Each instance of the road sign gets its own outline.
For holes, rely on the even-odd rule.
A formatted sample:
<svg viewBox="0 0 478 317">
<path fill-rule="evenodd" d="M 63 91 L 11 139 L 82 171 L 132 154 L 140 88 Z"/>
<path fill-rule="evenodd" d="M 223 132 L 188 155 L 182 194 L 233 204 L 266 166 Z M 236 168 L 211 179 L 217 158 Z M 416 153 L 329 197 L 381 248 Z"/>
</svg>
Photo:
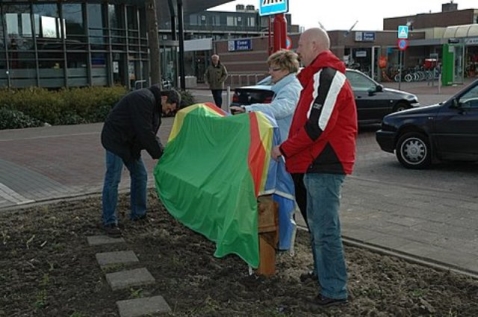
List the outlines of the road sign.
<svg viewBox="0 0 478 317">
<path fill-rule="evenodd" d="M 400 51 L 403 51 L 407 49 L 408 45 L 409 44 L 407 39 L 399 39 L 397 44 Z"/>
<path fill-rule="evenodd" d="M 288 12 L 288 0 L 259 0 L 259 15 L 262 16 L 278 14 L 284 13 Z"/>
<path fill-rule="evenodd" d="M 286 38 L 286 49 L 291 49 L 292 47 L 292 41 L 290 37 L 288 35 Z"/>
<path fill-rule="evenodd" d="M 252 50 L 252 40 L 250 39 L 240 39 L 236 40 L 229 40 L 228 43 L 228 51 L 248 51 Z"/>
<path fill-rule="evenodd" d="M 398 25 L 398 38 L 401 39 L 407 39 L 408 37 L 408 26 L 404 25 L 400 25 L 399 27 Z"/>
</svg>

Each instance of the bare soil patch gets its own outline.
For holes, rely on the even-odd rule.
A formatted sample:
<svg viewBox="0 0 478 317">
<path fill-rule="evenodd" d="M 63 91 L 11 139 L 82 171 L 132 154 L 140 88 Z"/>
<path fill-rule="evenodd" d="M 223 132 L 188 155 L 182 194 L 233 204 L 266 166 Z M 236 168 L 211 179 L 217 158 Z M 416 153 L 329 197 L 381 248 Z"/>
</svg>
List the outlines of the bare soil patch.
<svg viewBox="0 0 478 317">
<path fill-rule="evenodd" d="M 153 190 L 149 194 L 150 207 L 149 220 L 143 224 L 123 220 L 125 244 L 94 247 L 87 245 L 87 236 L 102 234 L 99 224 L 101 205 L 100 196 L 64 201 L 0 212 L 0 316 L 43 316 L 94 317 L 119 316 L 116 302 L 120 300 L 162 295 L 173 311 L 159 316 L 471 316 L 478 316 L 478 281 L 458 274 L 409 263 L 400 259 L 349 246 L 345 248 L 349 274 L 350 302 L 346 305 L 332 308 L 320 309 L 310 304 L 310 299 L 319 292 L 316 282 L 301 283 L 298 277 L 312 265 L 307 232 L 299 231 L 296 242 L 295 256 L 291 257 L 288 252 L 277 256 L 277 275 L 271 278 L 249 275 L 247 265 L 235 255 L 219 259 L 213 257 L 214 244 L 200 235 L 193 232 L 178 222 L 164 209 Z M 157 281 L 154 285 L 113 292 L 105 280 L 105 273 L 125 269 L 119 266 L 101 270 L 94 254 L 114 250 L 133 250 L 141 262 L 127 268 L 146 267 Z M 122 194 L 118 210 L 127 215 L 129 208 L 127 194 Z"/>
</svg>

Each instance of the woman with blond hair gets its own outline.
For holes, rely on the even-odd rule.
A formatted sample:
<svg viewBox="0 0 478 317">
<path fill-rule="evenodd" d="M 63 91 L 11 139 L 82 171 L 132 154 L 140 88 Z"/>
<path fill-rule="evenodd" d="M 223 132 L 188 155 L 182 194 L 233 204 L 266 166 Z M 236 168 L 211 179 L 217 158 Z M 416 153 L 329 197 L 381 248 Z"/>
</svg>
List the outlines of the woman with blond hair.
<svg viewBox="0 0 478 317">
<path fill-rule="evenodd" d="M 232 112 L 237 113 L 260 111 L 273 116 L 277 122 L 280 132 L 281 142 L 287 138 L 291 122 L 302 87 L 296 76 L 299 69 L 299 63 L 297 54 L 289 50 L 280 50 L 270 55 L 267 61 L 269 73 L 273 84 L 272 89 L 275 95 L 271 103 L 264 104 L 253 104 L 239 107 L 234 105 L 230 108 Z"/>
</svg>

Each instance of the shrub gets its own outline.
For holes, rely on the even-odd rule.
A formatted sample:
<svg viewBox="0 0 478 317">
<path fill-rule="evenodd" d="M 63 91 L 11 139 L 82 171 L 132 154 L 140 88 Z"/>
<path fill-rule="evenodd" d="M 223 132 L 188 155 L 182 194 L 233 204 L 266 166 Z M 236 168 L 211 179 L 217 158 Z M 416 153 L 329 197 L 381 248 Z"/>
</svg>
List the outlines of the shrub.
<svg viewBox="0 0 478 317">
<path fill-rule="evenodd" d="M 56 125 L 103 122 L 111 109 L 127 91 L 125 87 L 117 86 L 113 87 L 88 87 L 56 90 L 52 91 L 43 88 L 33 87 L 25 89 L 0 89 L 0 107 L 18 111 L 13 114 L 9 112 L 9 116 L 13 115 L 20 117 Z M 19 128 L 27 126 L 17 125 Z"/>
<path fill-rule="evenodd" d="M 2 107 L 4 108 L 0 108 L 0 130 L 9 129 L 17 129 L 43 126 L 42 122 L 27 115 L 26 115 L 20 111 L 13 109 L 9 109 L 6 107 Z"/>
<path fill-rule="evenodd" d="M 180 108 L 183 108 L 191 105 L 196 103 L 196 101 L 194 97 L 191 93 L 190 91 L 184 90 L 182 91 L 180 91 L 181 97 L 181 103 Z"/>
</svg>

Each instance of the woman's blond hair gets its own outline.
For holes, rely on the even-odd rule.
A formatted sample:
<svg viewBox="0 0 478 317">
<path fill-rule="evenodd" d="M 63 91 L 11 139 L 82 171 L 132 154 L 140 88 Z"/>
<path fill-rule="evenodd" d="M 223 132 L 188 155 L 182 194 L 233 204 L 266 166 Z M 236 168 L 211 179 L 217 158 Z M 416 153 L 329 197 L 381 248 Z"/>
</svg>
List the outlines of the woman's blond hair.
<svg viewBox="0 0 478 317">
<path fill-rule="evenodd" d="M 282 69 L 287 69 L 291 73 L 295 73 L 299 71 L 299 66 L 298 55 L 294 52 L 290 50 L 282 49 L 269 56 L 267 62 L 269 66 L 274 66 L 279 67 Z"/>
</svg>

